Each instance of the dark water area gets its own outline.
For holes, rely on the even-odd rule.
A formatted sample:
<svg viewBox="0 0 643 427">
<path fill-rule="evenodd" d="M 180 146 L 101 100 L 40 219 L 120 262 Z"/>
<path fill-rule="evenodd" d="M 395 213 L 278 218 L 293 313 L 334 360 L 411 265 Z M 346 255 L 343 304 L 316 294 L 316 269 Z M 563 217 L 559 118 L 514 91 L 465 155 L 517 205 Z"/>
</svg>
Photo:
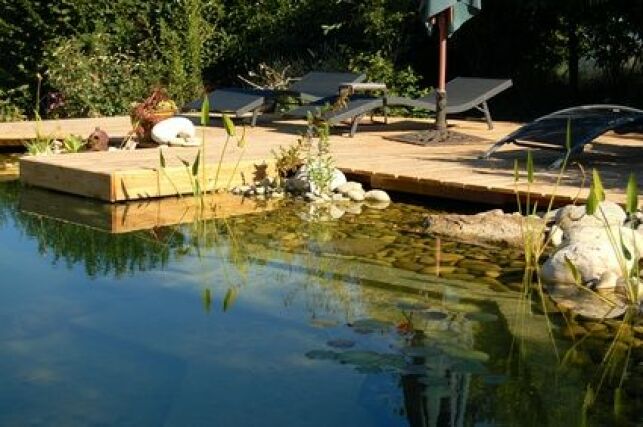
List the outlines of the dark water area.
<svg viewBox="0 0 643 427">
<path fill-rule="evenodd" d="M 527 299 L 522 291 L 523 257 L 516 249 L 473 246 L 425 234 L 421 226 L 424 214 L 441 211 L 399 202 L 382 211 L 365 207 L 336 219 L 305 204 L 284 201 L 279 209 L 236 217 L 114 235 L 81 225 L 20 211 L 21 188 L 15 181 L 0 184 L 0 426 L 55 425 L 378 426 L 505 426 L 640 425 L 642 367 L 640 329 L 634 335 L 622 387 L 615 393 L 624 365 L 608 373 L 590 410 L 582 410 L 587 391 L 606 370 L 600 365 L 618 324 L 579 323 L 573 327 L 599 331 L 572 341 L 566 319 L 558 313 L 543 314 L 540 301 Z"/>
</svg>

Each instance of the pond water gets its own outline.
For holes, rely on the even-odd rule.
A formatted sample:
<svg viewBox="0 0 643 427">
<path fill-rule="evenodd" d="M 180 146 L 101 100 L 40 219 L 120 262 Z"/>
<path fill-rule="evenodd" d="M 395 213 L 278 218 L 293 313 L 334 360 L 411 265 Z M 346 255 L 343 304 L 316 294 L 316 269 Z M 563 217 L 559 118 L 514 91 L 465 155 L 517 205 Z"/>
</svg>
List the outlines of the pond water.
<svg viewBox="0 0 643 427">
<path fill-rule="evenodd" d="M 309 206 L 286 202 L 277 210 L 214 221 L 116 235 L 20 211 L 21 188 L 14 181 L 0 183 L 0 425 L 45 425 L 390 426 L 580 425 L 641 425 L 641 346 L 633 347 L 615 415 L 613 381 L 607 379 L 585 421 L 581 410 L 588 386 L 596 379 L 615 324 L 572 326 L 600 331 L 573 347 L 564 318 L 556 312 L 544 317 L 539 303 L 526 300 L 521 291 L 522 263 L 520 253 L 510 249 L 471 246 L 426 235 L 421 226 L 425 208 L 397 203 L 385 210 L 368 209 L 331 221 L 310 221 Z"/>
</svg>

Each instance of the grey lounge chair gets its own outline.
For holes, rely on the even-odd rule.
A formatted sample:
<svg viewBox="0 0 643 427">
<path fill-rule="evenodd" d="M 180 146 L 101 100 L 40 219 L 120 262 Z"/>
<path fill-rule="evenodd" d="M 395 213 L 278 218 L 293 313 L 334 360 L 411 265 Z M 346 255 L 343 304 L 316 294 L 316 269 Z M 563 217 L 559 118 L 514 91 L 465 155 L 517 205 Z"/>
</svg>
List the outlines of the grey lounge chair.
<svg viewBox="0 0 643 427">
<path fill-rule="evenodd" d="M 283 91 L 264 89 L 222 88 L 209 93 L 208 96 L 211 112 L 234 114 L 237 118 L 252 113 L 251 125 L 254 126 L 260 112 L 267 108 L 269 102 L 273 102 L 278 95 L 291 95 L 297 97 L 300 103 L 313 102 L 331 97 L 336 96 L 340 85 L 347 82 L 362 82 L 365 78 L 364 74 L 330 72 L 309 72 L 290 86 L 288 90 Z M 183 106 L 183 111 L 200 110 L 202 105 L 202 99 L 197 99 Z"/>
<path fill-rule="evenodd" d="M 508 88 L 512 86 L 512 81 L 508 79 L 494 79 L 459 77 L 447 83 L 446 89 L 448 98 L 447 107 L 447 114 L 459 113 L 473 109 L 477 109 L 483 112 L 489 129 L 493 129 L 493 123 L 487 101 Z M 344 108 L 325 114 L 324 118 L 332 124 L 347 120 L 351 121 L 350 137 L 356 133 L 359 123 L 363 116 L 379 108 L 390 106 L 400 106 L 423 109 L 431 111 L 436 111 L 435 97 L 432 93 L 424 97 L 413 99 L 405 97 L 391 96 L 382 98 L 364 97 L 353 97 Z M 318 100 L 315 105 L 301 107 L 288 113 L 294 117 L 303 117 L 308 113 L 320 107 Z"/>
<path fill-rule="evenodd" d="M 497 142 L 481 157 L 488 158 L 503 145 L 513 143 L 520 146 L 567 151 L 567 131 L 569 122 L 570 134 L 570 147 L 571 154 L 577 154 L 583 151 L 584 147 L 599 136 L 611 130 L 621 133 L 626 133 L 630 131 L 643 131 L 643 110 L 617 105 L 586 105 L 560 110 L 537 119 L 523 126 Z M 552 164 L 553 169 L 562 163 L 562 158 Z"/>
</svg>

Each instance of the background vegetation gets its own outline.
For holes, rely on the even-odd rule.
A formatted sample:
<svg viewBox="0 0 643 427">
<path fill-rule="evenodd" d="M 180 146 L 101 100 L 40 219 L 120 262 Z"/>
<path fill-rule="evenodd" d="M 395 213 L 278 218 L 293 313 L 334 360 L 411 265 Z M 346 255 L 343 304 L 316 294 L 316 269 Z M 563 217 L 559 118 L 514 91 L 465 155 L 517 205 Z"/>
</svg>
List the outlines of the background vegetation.
<svg viewBox="0 0 643 427">
<path fill-rule="evenodd" d="M 131 101 L 142 99 L 154 84 L 164 84 L 179 103 L 199 95 L 203 85 L 240 85 L 239 75 L 247 77 L 263 63 L 294 76 L 312 69 L 352 69 L 366 72 L 372 80 L 386 81 L 398 94 L 415 95 L 435 82 L 437 67 L 437 39 L 427 33 L 417 14 L 418 0 L 187 0 L 144 2 L 129 0 L 0 0 L 0 50 L 0 119 L 13 119 L 33 112 L 37 72 L 45 78 L 40 105 L 44 117 L 123 114 Z M 513 78 L 516 87 L 499 98 L 494 106 L 496 114 L 526 119 L 559 107 L 588 102 L 613 102 L 643 107 L 643 26 L 643 2 L 639 0 L 532 0 L 528 1 L 484 0 L 481 14 L 464 25 L 449 41 L 449 77 L 464 75 Z"/>
</svg>

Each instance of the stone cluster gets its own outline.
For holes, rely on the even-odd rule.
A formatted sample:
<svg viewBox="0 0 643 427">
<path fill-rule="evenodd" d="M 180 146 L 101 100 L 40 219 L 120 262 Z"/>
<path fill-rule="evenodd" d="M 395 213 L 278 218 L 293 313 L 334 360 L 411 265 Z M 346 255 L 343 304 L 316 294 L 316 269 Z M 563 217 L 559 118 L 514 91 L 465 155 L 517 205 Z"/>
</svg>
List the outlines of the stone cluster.
<svg viewBox="0 0 643 427">
<path fill-rule="evenodd" d="M 376 189 L 366 191 L 361 183 L 347 180 L 344 174 L 339 169 L 334 169 L 329 187 L 330 192 L 321 192 L 309 178 L 305 165 L 292 177 L 284 180 L 282 186 L 278 179 L 266 178 L 253 184 L 239 186 L 232 189 L 232 193 L 246 197 L 282 197 L 286 194 L 319 205 L 327 205 L 323 217 L 335 219 L 339 218 L 347 212 L 355 214 L 360 213 L 363 206 L 375 209 L 385 209 L 391 202 L 390 196 L 384 191 Z M 317 214 L 324 209 L 315 208 Z M 312 212 L 310 220 L 315 216 Z"/>
</svg>

